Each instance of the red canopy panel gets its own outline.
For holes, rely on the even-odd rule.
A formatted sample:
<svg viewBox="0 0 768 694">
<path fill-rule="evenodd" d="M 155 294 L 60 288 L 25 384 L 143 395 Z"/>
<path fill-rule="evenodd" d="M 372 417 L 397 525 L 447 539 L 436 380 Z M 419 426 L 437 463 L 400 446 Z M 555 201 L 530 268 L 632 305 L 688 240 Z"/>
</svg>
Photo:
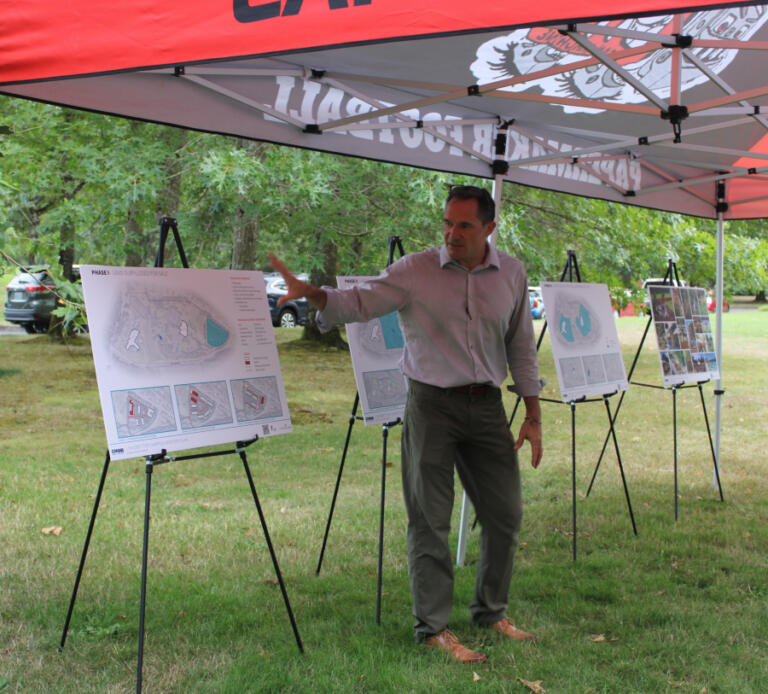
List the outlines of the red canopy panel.
<svg viewBox="0 0 768 694">
<path fill-rule="evenodd" d="M 706 217 L 768 217 L 768 5 L 764 3 L 713 4 L 697 2 L 698 11 L 663 12 L 664 4 L 641 1 L 622 4 L 622 16 L 577 22 L 573 19 L 613 11 L 606 1 L 514 5 L 497 1 L 460 4 L 455 0 L 427 0 L 415 6 L 389 0 L 314 0 L 242 5 L 236 3 L 124 1 L 99 14 L 82 2 L 14 2 L 4 18 L 1 38 L 0 93 L 205 131 L 458 173 L 492 177 L 573 194 Z"/>
<path fill-rule="evenodd" d="M 206 61 L 243 56 L 266 55 L 326 47 L 517 26 L 533 26 L 611 16 L 634 16 L 729 4 L 710 0 L 624 0 L 619 7 L 613 0 L 549 0 L 540 3 L 503 0 L 418 0 L 301 0 L 124 0 L 107 4 L 89 0 L 5 0 L 0 27 L 0 84 Z"/>
</svg>

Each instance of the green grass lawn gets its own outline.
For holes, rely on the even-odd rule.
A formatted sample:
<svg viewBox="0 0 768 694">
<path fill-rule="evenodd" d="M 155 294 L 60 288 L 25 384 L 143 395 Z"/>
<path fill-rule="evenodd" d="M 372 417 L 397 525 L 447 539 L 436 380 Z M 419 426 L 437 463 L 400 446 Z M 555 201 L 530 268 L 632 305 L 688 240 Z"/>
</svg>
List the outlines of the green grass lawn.
<svg viewBox="0 0 768 694">
<path fill-rule="evenodd" d="M 277 330 L 294 433 L 259 441 L 248 449 L 249 461 L 306 651 L 299 654 L 241 463 L 236 455 L 157 466 L 153 478 L 143 691 L 189 693 L 530 692 L 524 682 L 539 682 L 548 693 L 759 693 L 768 683 L 768 397 L 768 311 L 725 315 L 722 475 L 724 504 L 713 487 L 712 462 L 697 389 L 679 392 L 679 521 L 674 520 L 671 392 L 634 387 L 627 395 L 616 427 L 639 534 L 633 535 L 614 453 L 604 459 L 590 497 L 584 496 L 607 428 L 601 403 L 577 406 L 578 561 L 572 562 L 570 409 L 564 405 L 544 403 L 545 458 L 538 471 L 530 468 L 527 448 L 521 458 L 526 512 L 508 611 L 521 627 L 541 634 L 539 643 L 511 644 L 467 624 L 478 549 L 477 532 L 469 536 L 466 566 L 457 570 L 453 629 L 466 644 L 489 654 L 486 664 L 464 667 L 413 645 L 405 545 L 405 516 L 400 491 L 399 428 L 389 436 L 382 623 L 375 622 L 381 427 L 355 426 L 322 572 L 315 570 L 355 391 L 349 355 L 302 345 L 297 330 Z M 88 339 L 57 346 L 45 336 L 4 335 L 0 342 L 0 692 L 135 692 L 145 474 L 143 460 L 112 462 L 65 649 L 57 650 L 104 458 L 105 441 Z M 640 317 L 617 320 L 628 367 L 646 323 Z M 641 351 L 636 380 L 661 383 L 654 341 Z M 548 397 L 559 397 L 547 338 L 540 353 Z M 704 388 L 712 420 L 712 384 Z M 41 531 L 61 527 L 58 536 Z"/>
</svg>

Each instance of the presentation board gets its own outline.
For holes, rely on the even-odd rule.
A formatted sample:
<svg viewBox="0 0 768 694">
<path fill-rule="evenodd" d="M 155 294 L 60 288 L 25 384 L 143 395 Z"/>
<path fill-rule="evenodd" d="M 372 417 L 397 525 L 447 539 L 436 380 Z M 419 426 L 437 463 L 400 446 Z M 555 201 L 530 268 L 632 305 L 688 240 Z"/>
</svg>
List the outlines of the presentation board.
<svg viewBox="0 0 768 694">
<path fill-rule="evenodd" d="M 541 287 L 551 339 L 553 356 L 563 403 L 570 402 L 586 397 L 607 395 L 629 389 L 607 285 L 603 284 L 560 282 L 544 282 Z"/>
<path fill-rule="evenodd" d="M 364 422 L 367 425 L 392 422 L 402 418 L 407 394 L 407 383 L 400 366 L 404 342 L 396 311 L 365 323 L 346 324 L 347 335 Z M 374 278 L 364 277 L 341 276 L 336 278 L 339 289 L 347 289 Z"/>
<path fill-rule="evenodd" d="M 705 290 L 700 288 L 660 285 L 649 287 L 650 304 L 656 335 L 661 368 L 664 385 L 677 385 L 687 382 L 700 382 L 720 377 L 712 330 L 709 318 Z"/>
<path fill-rule="evenodd" d="M 110 456 L 114 460 L 242 440 L 285 433 L 292 431 L 262 272 L 166 268 L 82 266 L 81 273 L 95 368 Z"/>
</svg>

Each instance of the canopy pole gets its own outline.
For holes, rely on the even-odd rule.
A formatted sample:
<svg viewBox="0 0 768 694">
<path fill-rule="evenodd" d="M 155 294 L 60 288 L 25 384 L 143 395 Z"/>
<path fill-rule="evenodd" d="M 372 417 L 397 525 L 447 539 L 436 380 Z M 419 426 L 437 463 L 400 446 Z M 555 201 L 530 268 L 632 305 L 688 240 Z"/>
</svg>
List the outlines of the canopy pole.
<svg viewBox="0 0 768 694">
<path fill-rule="evenodd" d="M 496 174 L 493 181 L 492 194 L 495 205 L 495 218 L 494 220 L 497 226 L 489 238 L 489 242 L 493 247 L 497 246 L 498 234 L 498 226 L 499 212 L 501 203 L 503 182 L 503 174 Z"/>
<path fill-rule="evenodd" d="M 724 284 L 723 280 L 724 270 L 724 226 L 723 213 L 727 203 L 721 202 L 724 195 L 724 183 L 719 183 L 718 196 L 721 200 L 718 204 L 717 229 L 716 283 L 716 309 L 715 342 L 716 355 L 720 376 L 715 382 L 714 386 L 715 400 L 715 464 L 716 468 L 713 474 L 713 485 L 717 488 L 720 471 L 721 450 L 722 404 L 723 387 L 722 332 L 722 321 Z"/>
</svg>

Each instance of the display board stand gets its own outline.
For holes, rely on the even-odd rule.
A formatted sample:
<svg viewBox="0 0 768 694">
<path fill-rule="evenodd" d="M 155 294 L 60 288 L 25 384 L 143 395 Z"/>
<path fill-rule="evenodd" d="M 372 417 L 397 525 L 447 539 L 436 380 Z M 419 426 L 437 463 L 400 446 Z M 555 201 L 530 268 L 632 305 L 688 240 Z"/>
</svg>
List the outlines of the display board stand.
<svg viewBox="0 0 768 694">
<path fill-rule="evenodd" d="M 389 429 L 402 423 L 400 417 L 393 421 L 382 424 L 382 453 L 379 534 L 376 609 L 376 624 L 381 625 L 382 580 L 383 570 L 384 518 L 387 457 L 387 445 Z M 338 471 L 323 540 L 315 573 L 319 575 L 322 565 L 345 462 L 355 421 L 364 419 L 357 414 L 360 401 L 359 392 L 356 392 L 348 426 L 347 433 Z M 400 236 L 391 236 L 389 240 L 387 267 L 393 263 L 395 249 L 403 256 L 404 252 Z"/>
<path fill-rule="evenodd" d="M 582 398 L 565 403 L 560 400 L 540 398 L 543 402 L 549 402 L 568 405 L 571 413 L 571 470 L 572 492 L 572 528 L 573 532 L 572 553 L 573 561 L 577 560 L 577 508 L 576 485 L 576 405 L 581 403 L 594 402 L 604 402 L 609 425 L 609 437 L 613 440 L 614 448 L 616 454 L 629 515 L 634 534 L 638 534 L 617 437 L 614 428 L 615 416 L 611 415 L 609 399 L 619 391 L 615 391 L 595 398 Z M 568 250 L 568 258 L 559 281 L 582 282 L 576 255 L 573 250 Z M 540 347 L 548 324 L 546 318 L 537 342 L 537 352 Z M 518 394 L 509 423 L 510 428 L 515 417 L 521 398 Z M 508 385 L 508 390 L 512 391 L 512 387 Z"/>
<path fill-rule="evenodd" d="M 234 449 L 180 456 L 167 456 L 165 449 L 156 455 L 145 456 L 145 470 L 146 474 L 141 579 L 137 673 L 137 693 L 142 692 L 142 683 L 145 625 L 150 507 L 152 475 L 155 467 L 165 463 L 235 454 L 239 455 L 243 463 L 244 469 L 257 510 L 280 588 L 299 651 L 303 653 L 303 646 L 265 520 L 245 452 L 246 447 L 258 440 L 257 436 L 249 440 L 236 442 Z M 62 634 L 59 650 L 61 651 L 64 647 L 94 527 L 97 514 L 110 463 L 109 451 L 107 451 L 92 513 Z M 169 231 L 172 231 L 183 267 L 189 267 L 184 253 L 175 218 L 162 217 L 159 221 L 161 227 L 159 245 L 154 267 L 164 267 L 165 245 Z"/>
<path fill-rule="evenodd" d="M 653 322 L 653 316 L 649 315 L 642 337 L 635 354 L 628 376 L 629 382 L 634 385 L 662 390 L 671 390 L 672 394 L 673 444 L 674 492 L 674 515 L 676 522 L 679 516 L 678 465 L 677 405 L 677 391 L 689 388 L 698 388 L 704 418 L 713 462 L 714 473 L 721 502 L 725 500 L 719 474 L 719 463 L 714 445 L 702 386 L 711 379 L 707 379 L 691 384 L 677 384 L 670 386 L 662 386 L 633 381 L 632 377 L 649 330 Z M 663 282 L 672 286 L 680 286 L 681 284 L 676 263 L 670 257 Z M 611 432 L 610 430 L 606 436 L 587 491 L 587 497 L 591 490 L 601 463 Z M 613 422 L 616 421 L 627 390 L 620 397 L 613 416 Z M 715 393 L 721 395 L 725 392 L 720 390 Z"/>
</svg>

